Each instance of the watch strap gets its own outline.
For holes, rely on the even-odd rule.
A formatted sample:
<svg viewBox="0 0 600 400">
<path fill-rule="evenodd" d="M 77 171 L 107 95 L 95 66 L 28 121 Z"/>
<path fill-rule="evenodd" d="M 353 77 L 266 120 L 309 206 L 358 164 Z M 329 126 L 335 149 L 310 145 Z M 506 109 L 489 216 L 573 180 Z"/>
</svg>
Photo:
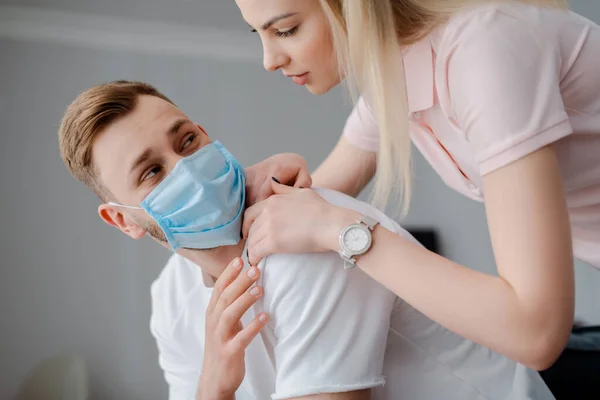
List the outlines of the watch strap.
<svg viewBox="0 0 600 400">
<path fill-rule="evenodd" d="M 343 257 L 342 257 L 344 260 L 344 269 L 347 270 L 351 269 L 355 267 L 356 267 L 356 261 L 354 257 L 349 258 Z"/>
<path fill-rule="evenodd" d="M 369 216 L 365 215 L 357 221 L 357 222 L 367 226 L 371 232 L 379 223 L 379 221 Z"/>
</svg>

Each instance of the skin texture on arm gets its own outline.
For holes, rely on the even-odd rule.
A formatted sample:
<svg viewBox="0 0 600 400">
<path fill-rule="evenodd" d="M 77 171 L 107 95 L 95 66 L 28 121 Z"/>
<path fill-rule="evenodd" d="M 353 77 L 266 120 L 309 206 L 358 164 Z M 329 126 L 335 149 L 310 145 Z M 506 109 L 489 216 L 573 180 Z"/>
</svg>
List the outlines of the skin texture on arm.
<svg viewBox="0 0 600 400">
<path fill-rule="evenodd" d="M 350 196 L 355 197 L 359 194 L 374 176 L 376 169 L 376 153 L 363 150 L 353 145 L 346 139 L 343 136 L 332 151 L 315 171 L 312 175 L 313 187 L 329 188 L 346 194 Z"/>
<path fill-rule="evenodd" d="M 487 216 L 499 277 L 490 276 L 467 268 L 412 244 L 384 229 L 374 231 L 373 248 L 357 261 L 358 266 L 429 317 L 451 330 L 535 369 L 541 370 L 550 366 L 560 354 L 566 344 L 572 323 L 574 311 L 574 286 L 573 257 L 569 222 L 557 160 L 552 147 L 546 147 L 514 163 L 484 177 Z"/>
</svg>

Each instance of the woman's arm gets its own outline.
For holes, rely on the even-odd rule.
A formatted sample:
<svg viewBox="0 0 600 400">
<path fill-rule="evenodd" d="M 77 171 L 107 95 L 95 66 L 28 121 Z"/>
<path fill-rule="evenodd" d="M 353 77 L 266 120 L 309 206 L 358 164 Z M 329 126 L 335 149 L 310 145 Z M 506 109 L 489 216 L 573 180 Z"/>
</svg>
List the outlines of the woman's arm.
<svg viewBox="0 0 600 400">
<path fill-rule="evenodd" d="M 546 147 L 483 177 L 488 219 L 499 276 L 491 276 L 462 266 L 409 241 L 380 226 L 373 231 L 373 247 L 357 260 L 358 267 L 417 309 L 450 330 L 530 367 L 539 370 L 549 367 L 560 354 L 566 343 L 573 320 L 574 306 L 574 279 L 570 227 L 557 159 L 553 147 Z M 252 264 L 272 253 L 298 253 L 339 250 L 339 233 L 360 216 L 355 211 L 337 207 L 327 202 L 314 192 L 273 184 L 276 195 L 246 211 L 243 232 L 248 239 L 249 257 Z"/>
<path fill-rule="evenodd" d="M 574 308 L 574 271 L 570 228 L 557 159 L 553 147 L 546 147 L 518 161 L 485 176 L 484 187 L 486 210 L 499 277 L 491 276 L 467 268 L 417 246 L 381 227 L 374 231 L 373 246 L 368 253 L 358 259 L 357 266 L 429 317 L 455 332 L 537 370 L 548 368 L 560 354 L 566 344 L 573 320 Z M 356 219 L 355 212 L 345 211 L 329 236 L 331 250 L 338 249 L 337 235 L 344 226 Z"/>
<path fill-rule="evenodd" d="M 376 153 L 363 150 L 353 145 L 346 139 L 343 136 L 329 155 L 321 164 L 312 175 L 313 187 L 319 187 L 333 189 L 354 197 L 358 195 L 370 181 L 375 173 L 376 169 Z"/>
</svg>

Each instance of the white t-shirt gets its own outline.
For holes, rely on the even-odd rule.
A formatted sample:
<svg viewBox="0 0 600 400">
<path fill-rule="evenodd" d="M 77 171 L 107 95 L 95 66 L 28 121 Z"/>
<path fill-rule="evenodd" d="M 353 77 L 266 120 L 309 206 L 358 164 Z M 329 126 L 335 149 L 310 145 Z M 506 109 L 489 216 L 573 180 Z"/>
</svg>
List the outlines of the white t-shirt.
<svg viewBox="0 0 600 400">
<path fill-rule="evenodd" d="M 248 348 L 246 356 L 246 377 L 236 395 L 237 400 L 284 399 L 325 392 L 343 392 L 371 388 L 373 400 L 481 400 L 485 399 L 538 400 L 554 399 L 538 373 L 450 332 L 417 311 L 358 269 L 344 270 L 343 262 L 336 252 L 294 255 L 275 255 L 267 257 L 259 265 L 264 296 L 242 319 L 246 324 L 263 311 L 270 313 L 270 322 Z M 205 285 L 202 272 L 198 266 L 178 255 L 173 255 L 152 288 L 152 308 L 151 329 L 159 348 L 159 362 L 169 386 L 170 400 L 193 400 L 202 366 L 204 342 L 204 312 L 211 296 L 211 288 Z M 337 192 L 318 189 L 319 194 L 333 204 L 352 209 L 375 218 L 386 228 L 412 240 L 410 235 L 385 215 L 367 204 Z"/>
</svg>

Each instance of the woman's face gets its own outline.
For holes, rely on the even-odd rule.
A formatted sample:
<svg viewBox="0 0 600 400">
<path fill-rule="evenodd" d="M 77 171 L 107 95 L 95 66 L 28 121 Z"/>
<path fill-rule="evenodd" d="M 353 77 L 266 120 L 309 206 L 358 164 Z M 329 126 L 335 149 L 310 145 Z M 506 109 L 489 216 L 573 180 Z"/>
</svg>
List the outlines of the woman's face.
<svg viewBox="0 0 600 400">
<path fill-rule="evenodd" d="M 340 83 L 340 77 L 334 55 L 331 31 L 326 17 L 320 5 L 318 0 L 235 0 L 245 20 L 260 36 L 264 51 L 263 60 L 265 69 L 269 71 L 281 70 L 285 76 L 290 77 L 297 85 L 305 85 L 312 94 L 324 94 Z"/>
</svg>

